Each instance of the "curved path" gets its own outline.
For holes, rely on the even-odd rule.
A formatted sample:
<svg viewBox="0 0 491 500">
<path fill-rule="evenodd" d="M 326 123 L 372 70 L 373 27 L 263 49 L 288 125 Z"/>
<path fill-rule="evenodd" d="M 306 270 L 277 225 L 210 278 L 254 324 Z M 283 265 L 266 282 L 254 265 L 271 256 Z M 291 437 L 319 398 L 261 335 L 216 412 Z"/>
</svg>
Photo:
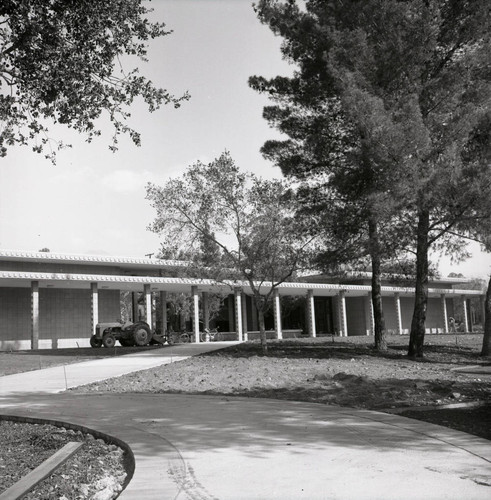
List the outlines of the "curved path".
<svg viewBox="0 0 491 500">
<path fill-rule="evenodd" d="M 125 500 L 166 499 L 405 499 L 488 499 L 491 495 L 491 445 L 488 441 L 449 429 L 388 414 L 314 404 L 262 399 L 165 394 L 157 395 L 133 394 L 111 395 L 41 394 L 8 390 L 6 376 L 0 379 L 0 413 L 60 420 L 89 427 L 115 436 L 127 442 L 135 453 L 136 467 L 133 479 L 120 497 Z M 39 376 L 41 372 L 32 372 L 33 377 Z"/>
</svg>

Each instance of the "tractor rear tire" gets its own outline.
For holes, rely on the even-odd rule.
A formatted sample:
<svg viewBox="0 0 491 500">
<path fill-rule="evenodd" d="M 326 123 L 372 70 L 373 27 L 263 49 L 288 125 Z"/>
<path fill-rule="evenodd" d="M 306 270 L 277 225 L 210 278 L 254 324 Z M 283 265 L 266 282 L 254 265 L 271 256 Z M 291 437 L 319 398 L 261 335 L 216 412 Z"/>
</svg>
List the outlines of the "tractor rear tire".
<svg viewBox="0 0 491 500">
<path fill-rule="evenodd" d="M 115 346 L 116 341 L 115 337 L 111 334 L 105 334 L 103 337 L 102 341 L 103 345 L 107 348 L 111 348 Z"/>
<path fill-rule="evenodd" d="M 99 348 L 102 347 L 103 344 L 102 339 L 98 338 L 94 335 L 93 334 L 90 338 L 90 343 L 91 347 L 95 348 Z"/>
<path fill-rule="evenodd" d="M 152 338 L 152 334 L 150 330 L 147 325 L 140 324 L 135 327 L 133 334 L 134 341 L 137 346 L 144 346 L 148 344 Z"/>
</svg>

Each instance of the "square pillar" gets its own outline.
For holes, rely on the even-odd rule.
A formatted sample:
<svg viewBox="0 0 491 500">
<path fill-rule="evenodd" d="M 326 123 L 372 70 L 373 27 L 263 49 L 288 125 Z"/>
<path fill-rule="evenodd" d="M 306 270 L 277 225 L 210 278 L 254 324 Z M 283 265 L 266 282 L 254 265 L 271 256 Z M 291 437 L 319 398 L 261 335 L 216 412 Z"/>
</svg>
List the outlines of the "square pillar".
<svg viewBox="0 0 491 500">
<path fill-rule="evenodd" d="M 149 284 L 145 284 L 144 286 L 145 304 L 145 320 L 148 325 L 152 328 L 152 296 L 151 289 Z"/>
<path fill-rule="evenodd" d="M 281 316 L 281 305 L 279 292 L 277 288 L 275 288 L 273 293 L 274 309 L 274 325 L 277 339 L 282 339 L 283 337 L 282 333 Z"/>
<path fill-rule="evenodd" d="M 346 292 L 342 289 L 338 294 L 337 299 L 338 297 L 338 323 L 340 335 L 342 337 L 348 337 L 347 326 L 346 301 Z"/>
<path fill-rule="evenodd" d="M 194 337 L 194 343 L 200 343 L 199 319 L 199 300 L 198 287 L 193 285 L 191 289 L 192 299 L 192 329 Z"/>
<path fill-rule="evenodd" d="M 238 287 L 234 289 L 235 315 L 235 325 L 238 341 L 243 341 L 243 331 L 242 314 L 241 291 Z"/>
<path fill-rule="evenodd" d="M 205 329 L 209 329 L 209 316 L 210 318 L 209 311 L 209 293 L 207 292 L 202 292 L 202 298 L 203 320 L 203 328 Z"/>
<path fill-rule="evenodd" d="M 39 347 L 39 281 L 32 281 L 31 284 L 31 349 L 36 351 Z"/>
<path fill-rule="evenodd" d="M 316 337 L 315 309 L 314 297 L 314 293 L 312 289 L 308 289 L 307 292 L 307 325 L 308 333 L 309 337 Z"/>
<path fill-rule="evenodd" d="M 446 296 L 445 294 L 441 294 L 441 310 L 443 325 L 443 332 L 445 333 L 449 333 L 448 313 L 447 311 Z"/>
<path fill-rule="evenodd" d="M 162 330 L 161 334 L 165 334 L 167 330 L 167 324 L 168 320 L 167 311 L 167 291 L 161 291 L 160 294 L 160 304 L 161 310 L 162 326 Z"/>
<path fill-rule="evenodd" d="M 399 293 L 395 293 L 394 297 L 396 314 L 396 321 L 397 333 L 402 336 L 402 317 L 401 310 L 400 295 Z"/>
<path fill-rule="evenodd" d="M 99 322 L 98 305 L 98 283 L 91 283 L 91 308 L 92 330 L 92 335 L 95 335 L 96 331 L 96 326 Z"/>
<path fill-rule="evenodd" d="M 242 314 L 243 336 L 243 340 L 246 341 L 248 340 L 248 331 L 247 310 L 247 296 L 243 291 L 242 293 L 241 301 L 242 305 Z"/>
<path fill-rule="evenodd" d="M 463 316 L 464 332 L 468 332 L 469 330 L 469 319 L 468 314 L 467 301 L 466 296 L 462 296 Z"/>
<path fill-rule="evenodd" d="M 365 305 L 364 309 L 365 315 L 365 321 L 366 335 L 374 335 L 374 313 L 373 308 L 372 295 L 370 291 L 365 298 Z"/>
</svg>

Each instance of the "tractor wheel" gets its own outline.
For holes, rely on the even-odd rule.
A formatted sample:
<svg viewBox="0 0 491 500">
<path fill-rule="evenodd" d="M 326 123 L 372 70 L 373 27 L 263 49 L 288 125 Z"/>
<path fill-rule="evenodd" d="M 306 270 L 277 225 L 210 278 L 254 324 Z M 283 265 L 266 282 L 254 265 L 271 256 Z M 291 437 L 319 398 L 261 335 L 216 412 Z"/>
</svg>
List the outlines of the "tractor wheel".
<svg viewBox="0 0 491 500">
<path fill-rule="evenodd" d="M 115 337 L 111 334 L 105 334 L 103 337 L 102 341 L 103 345 L 107 348 L 111 348 L 115 346 L 116 341 Z"/>
<path fill-rule="evenodd" d="M 134 341 L 137 346 L 144 346 L 148 344 L 152 338 L 152 334 L 150 330 L 146 325 L 140 324 L 135 327 L 133 335 Z"/>
<path fill-rule="evenodd" d="M 92 335 L 90 338 L 90 343 L 91 347 L 96 348 L 98 348 L 102 347 L 102 340 L 96 337 L 94 336 L 96 335 Z"/>
<path fill-rule="evenodd" d="M 134 342 L 132 338 L 120 338 L 119 340 L 120 344 L 124 347 L 130 347 L 134 345 Z"/>
</svg>

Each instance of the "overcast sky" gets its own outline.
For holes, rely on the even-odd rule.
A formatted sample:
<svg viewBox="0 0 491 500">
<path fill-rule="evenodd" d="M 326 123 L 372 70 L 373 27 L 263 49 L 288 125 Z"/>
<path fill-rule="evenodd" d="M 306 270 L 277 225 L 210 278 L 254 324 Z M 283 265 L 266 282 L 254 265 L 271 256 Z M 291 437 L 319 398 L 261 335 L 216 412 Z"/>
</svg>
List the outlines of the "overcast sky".
<svg viewBox="0 0 491 500">
<path fill-rule="evenodd" d="M 159 249 L 158 237 L 145 229 L 155 216 L 145 197 L 146 182 L 162 183 L 170 176 L 177 175 L 196 160 L 211 161 L 227 148 L 238 166 L 266 177 L 280 177 L 280 171 L 260 156 L 259 149 L 265 140 L 278 136 L 262 118 L 262 109 L 267 101 L 247 86 L 248 77 L 255 74 L 268 77 L 292 72 L 292 68 L 281 59 L 279 39 L 257 20 L 250 0 L 154 0 L 151 4 L 155 10 L 152 18 L 166 23 L 172 34 L 151 43 L 148 64 L 138 63 L 141 71 L 156 84 L 178 95 L 188 90 L 192 98 L 177 110 L 167 106 L 151 114 L 138 105 L 132 108 L 131 125 L 142 133 L 142 147 L 136 147 L 129 140 L 121 139 L 119 152 L 113 154 L 108 150 L 112 130 L 105 125 L 103 136 L 87 145 L 82 137 L 60 128 L 52 129 L 52 136 L 72 144 L 73 148 L 60 151 L 56 167 L 27 147 L 10 149 L 6 158 L 0 159 L 0 249 L 33 250 L 48 247 L 52 252 L 142 257 Z M 441 263 L 442 275 L 460 271 L 467 276 L 486 276 L 490 271 L 491 257 L 476 250 L 472 259 L 460 265 L 451 265 L 446 258 Z"/>
</svg>

